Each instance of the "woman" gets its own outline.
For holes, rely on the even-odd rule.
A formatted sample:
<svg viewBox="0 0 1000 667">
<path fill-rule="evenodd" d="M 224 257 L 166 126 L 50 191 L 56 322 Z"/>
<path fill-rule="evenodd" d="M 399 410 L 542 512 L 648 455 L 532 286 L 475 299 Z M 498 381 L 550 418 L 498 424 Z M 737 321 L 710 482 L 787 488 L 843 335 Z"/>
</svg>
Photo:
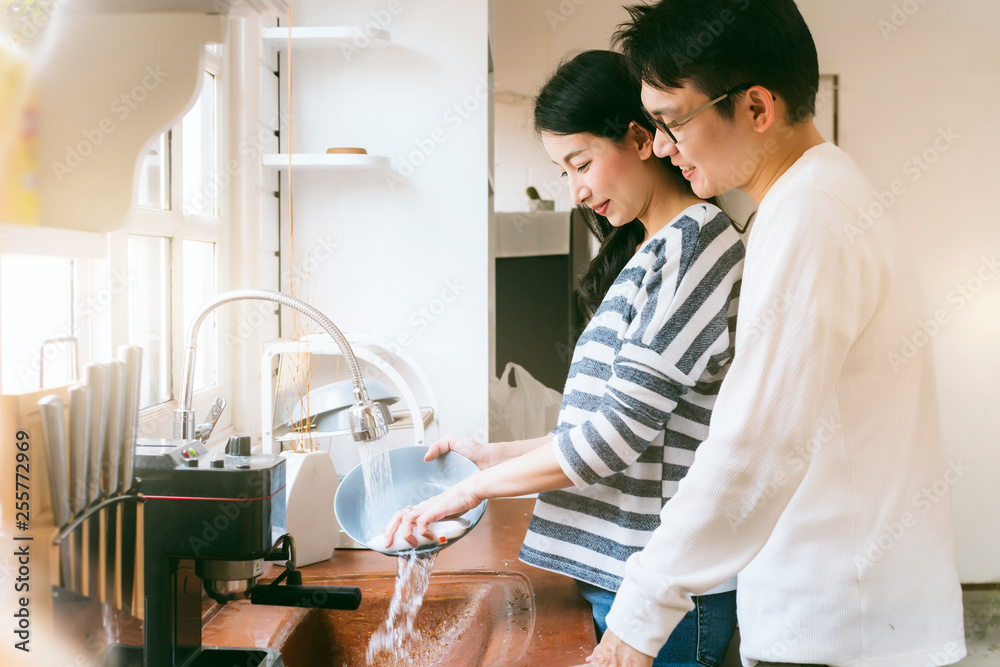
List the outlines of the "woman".
<svg viewBox="0 0 1000 667">
<path fill-rule="evenodd" d="M 427 524 L 468 510 L 488 498 L 540 492 L 520 557 L 526 563 L 574 577 L 592 609 L 599 638 L 606 629 L 605 618 L 622 579 L 627 557 L 642 548 L 659 522 L 660 511 L 693 461 L 696 446 L 707 437 L 710 412 L 732 355 L 736 308 L 744 253 L 742 242 L 723 211 L 693 195 L 680 170 L 653 155 L 653 129 L 642 109 L 639 85 L 618 53 L 591 50 L 562 65 L 538 95 L 533 119 L 547 153 L 566 177 L 575 204 L 593 212 L 593 227 L 603 244 L 583 280 L 580 303 L 593 317 L 576 344 L 556 432 L 533 440 L 484 445 L 451 435 L 428 448 L 427 461 L 451 449 L 473 459 L 482 471 L 436 497 L 396 513 L 385 534 L 388 540 L 398 533 L 415 545 L 414 532 L 432 537 Z M 654 666 L 721 664 L 735 627 L 735 580 L 692 600 L 696 604 L 655 659 Z"/>
</svg>

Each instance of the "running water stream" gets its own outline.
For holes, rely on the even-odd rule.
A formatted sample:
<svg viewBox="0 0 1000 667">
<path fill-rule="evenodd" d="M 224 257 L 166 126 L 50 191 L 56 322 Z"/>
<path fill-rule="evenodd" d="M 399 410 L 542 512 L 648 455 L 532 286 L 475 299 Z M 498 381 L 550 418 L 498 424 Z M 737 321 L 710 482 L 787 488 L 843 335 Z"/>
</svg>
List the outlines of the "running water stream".
<svg viewBox="0 0 1000 667">
<path fill-rule="evenodd" d="M 437 555 L 437 551 L 420 554 L 411 551 L 406 557 L 397 557 L 397 575 L 395 589 L 389 605 L 388 615 L 384 623 L 371 637 L 366 654 L 367 665 L 391 665 L 395 666 L 412 665 L 412 647 L 421 640 L 421 633 L 414 629 L 416 617 L 421 607 Z"/>
<path fill-rule="evenodd" d="M 363 536 L 365 544 L 384 531 L 394 511 L 392 503 L 393 479 L 386 439 L 383 438 L 377 441 L 360 443 L 360 454 L 365 492 L 363 522 L 365 532 Z"/>
<path fill-rule="evenodd" d="M 414 630 L 415 620 L 423 602 L 437 553 L 433 551 L 420 554 L 413 552 L 397 558 L 397 577 L 386 620 L 370 639 L 366 655 L 367 665 L 412 665 L 411 646 L 420 640 L 420 632 Z M 386 442 L 382 440 L 361 444 L 361 461 L 365 490 L 364 519 L 366 543 L 385 529 L 395 509 L 392 505 L 393 491 L 392 473 Z"/>
</svg>

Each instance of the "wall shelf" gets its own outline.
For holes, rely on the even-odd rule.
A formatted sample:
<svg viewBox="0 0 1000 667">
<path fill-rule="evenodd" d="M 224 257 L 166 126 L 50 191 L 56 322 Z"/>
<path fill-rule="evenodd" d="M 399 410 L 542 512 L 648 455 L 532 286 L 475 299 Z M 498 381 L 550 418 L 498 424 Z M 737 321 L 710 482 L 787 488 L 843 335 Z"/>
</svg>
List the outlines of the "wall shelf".
<svg viewBox="0 0 1000 667">
<path fill-rule="evenodd" d="M 291 158 L 291 164 L 293 168 L 304 170 L 370 170 L 389 169 L 391 165 L 390 158 L 383 156 L 360 154 L 314 154 L 292 153 Z M 285 171 L 289 165 L 289 154 L 263 154 L 262 159 L 263 166 Z"/>
<path fill-rule="evenodd" d="M 287 49 L 290 34 L 293 47 L 307 49 L 339 48 L 343 46 L 357 48 L 381 47 L 388 46 L 390 42 L 390 33 L 384 30 L 364 31 L 361 27 L 349 26 L 337 27 L 280 27 L 264 28 L 262 33 L 263 43 L 280 51 Z"/>
</svg>

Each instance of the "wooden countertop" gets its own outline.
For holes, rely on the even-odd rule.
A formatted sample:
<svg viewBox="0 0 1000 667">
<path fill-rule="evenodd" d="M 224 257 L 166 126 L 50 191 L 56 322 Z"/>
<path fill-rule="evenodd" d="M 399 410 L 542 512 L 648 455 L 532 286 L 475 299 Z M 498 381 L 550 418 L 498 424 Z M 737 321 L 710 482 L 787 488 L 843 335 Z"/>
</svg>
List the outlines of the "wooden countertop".
<svg viewBox="0 0 1000 667">
<path fill-rule="evenodd" d="M 582 664 L 597 644 L 589 605 L 584 601 L 572 579 L 521 563 L 517 558 L 531 515 L 535 499 L 501 499 L 491 501 L 483 518 L 473 531 L 455 544 L 441 551 L 435 565 L 434 574 L 441 575 L 458 571 L 509 571 L 522 574 L 530 581 L 534 595 L 534 626 L 526 654 L 508 667 L 525 667 L 544 664 L 548 667 L 566 667 Z M 309 612 L 298 608 L 290 615 L 287 608 L 273 608 L 253 606 L 253 623 L 236 622 L 231 612 L 210 619 L 203 630 L 203 644 L 220 646 L 280 646 L 291 631 L 290 625 Z M 301 571 L 305 581 L 351 575 L 381 574 L 395 577 L 396 559 L 368 550 L 337 550 L 330 560 L 304 567 Z M 260 580 L 272 579 L 280 570 L 272 564 Z M 250 616 L 237 614 L 248 620 Z"/>
<path fill-rule="evenodd" d="M 533 592 L 534 622 L 526 653 L 517 661 L 505 663 L 503 667 L 568 667 L 582 664 L 597 644 L 589 605 L 584 601 L 572 579 L 523 564 L 516 558 L 527 529 L 534 499 L 499 499 L 491 502 L 481 521 L 471 533 L 439 553 L 432 577 L 480 571 L 485 574 L 511 572 L 529 579 Z M 203 616 L 205 620 L 202 642 L 204 646 L 269 647 L 281 649 L 299 624 L 305 620 L 311 610 L 285 607 L 254 606 L 242 601 L 220 606 L 204 595 Z M 61 637 L 77 639 L 76 653 L 96 662 L 110 643 L 142 645 L 141 622 L 124 612 L 116 612 L 95 600 L 81 598 L 76 601 L 57 605 L 57 628 Z M 330 560 L 301 568 L 305 584 L 320 579 L 380 575 L 395 577 L 396 559 L 369 550 L 338 550 Z M 276 565 L 267 564 L 261 584 L 281 572 Z"/>
</svg>

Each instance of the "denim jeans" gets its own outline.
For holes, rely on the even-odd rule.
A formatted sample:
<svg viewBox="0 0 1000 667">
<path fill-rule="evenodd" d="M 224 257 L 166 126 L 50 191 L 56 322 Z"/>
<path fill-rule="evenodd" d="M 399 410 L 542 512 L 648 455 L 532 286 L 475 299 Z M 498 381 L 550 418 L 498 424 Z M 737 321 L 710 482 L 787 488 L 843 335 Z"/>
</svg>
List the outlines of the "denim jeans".
<svg viewBox="0 0 1000 667">
<path fill-rule="evenodd" d="M 691 597 L 696 607 L 684 617 L 672 633 L 669 639 L 654 660 L 653 667 L 721 667 L 736 627 L 736 590 L 724 593 Z M 616 594 L 581 581 L 576 581 L 584 598 L 591 603 L 596 632 L 599 641 L 607 627 L 606 619 Z"/>
</svg>

